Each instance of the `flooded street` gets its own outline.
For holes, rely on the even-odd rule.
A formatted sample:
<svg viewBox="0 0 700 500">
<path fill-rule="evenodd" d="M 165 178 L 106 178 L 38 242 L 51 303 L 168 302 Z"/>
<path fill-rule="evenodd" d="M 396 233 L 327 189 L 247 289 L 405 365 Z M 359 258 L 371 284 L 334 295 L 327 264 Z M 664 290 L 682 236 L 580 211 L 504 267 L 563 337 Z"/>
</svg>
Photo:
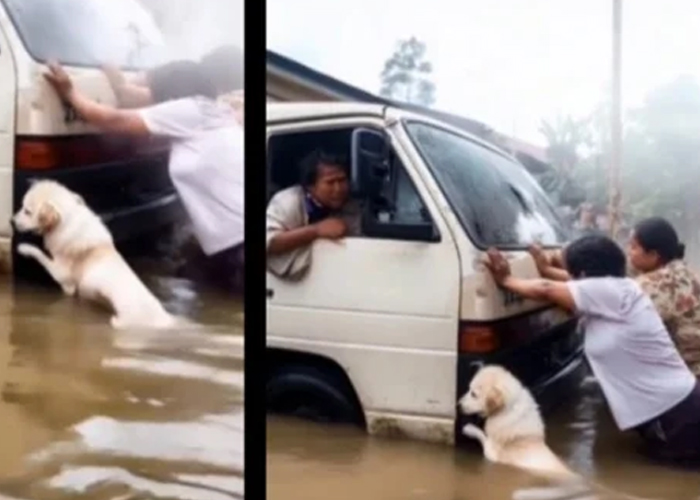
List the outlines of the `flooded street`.
<svg viewBox="0 0 700 500">
<path fill-rule="evenodd" d="M 230 299 L 202 292 L 185 280 L 158 278 L 146 281 L 171 310 L 203 324 L 181 332 L 114 332 L 108 325 L 108 313 L 62 295 L 56 290 L 43 287 L 0 285 L 0 444 L 0 499 L 165 499 L 211 500 L 243 498 L 243 379 L 242 306 Z"/>
<path fill-rule="evenodd" d="M 572 468 L 592 478 L 598 485 L 616 491 L 608 493 L 592 483 L 577 492 L 557 487 L 527 473 L 504 466 L 485 463 L 478 448 L 459 449 L 416 442 L 371 438 L 355 428 L 327 426 L 276 416 L 267 416 L 267 495 L 270 500 L 318 500 L 332 498 L 336 500 L 378 499 L 387 500 L 495 500 L 516 498 L 524 500 L 546 499 L 625 498 L 624 494 L 648 498 L 682 500 L 700 498 L 700 474 L 696 471 L 680 471 L 652 464 L 636 451 L 638 442 L 635 435 L 622 435 L 616 430 L 593 380 L 588 379 L 571 402 L 548 417 L 548 443 Z"/>
</svg>

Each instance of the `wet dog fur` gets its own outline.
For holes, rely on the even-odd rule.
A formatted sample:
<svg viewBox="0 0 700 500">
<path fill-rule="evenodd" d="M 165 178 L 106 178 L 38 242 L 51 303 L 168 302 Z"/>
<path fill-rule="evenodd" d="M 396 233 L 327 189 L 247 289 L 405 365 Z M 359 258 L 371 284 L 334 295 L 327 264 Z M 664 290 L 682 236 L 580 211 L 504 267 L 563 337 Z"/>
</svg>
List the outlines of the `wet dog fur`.
<svg viewBox="0 0 700 500">
<path fill-rule="evenodd" d="M 458 406 L 461 412 L 467 415 L 478 415 L 485 419 L 484 430 L 473 424 L 466 424 L 462 430 L 463 434 L 481 442 L 486 460 L 520 468 L 573 488 L 565 496 L 572 499 L 572 494 L 586 493 L 586 498 L 598 499 L 600 493 L 630 500 L 649 500 L 642 498 L 617 492 L 598 483 L 586 479 L 569 468 L 547 445 L 545 439 L 545 426 L 536 402 L 527 388 L 511 373 L 503 367 L 495 365 L 485 365 L 477 372 L 470 383 L 468 392 L 459 399 Z M 524 491 L 513 497 L 522 500 L 529 498 L 550 498 L 546 493 L 546 489 L 534 489 L 528 493 Z"/>
<path fill-rule="evenodd" d="M 32 232 L 42 236 L 44 245 L 50 255 L 33 245 L 20 243 L 17 250 L 20 255 L 34 259 L 41 264 L 67 295 L 77 295 L 88 300 L 109 304 L 115 313 L 110 324 L 115 328 L 141 327 L 146 328 L 167 328 L 175 325 L 175 320 L 135 274 L 115 248 L 112 236 L 102 221 L 85 203 L 81 197 L 55 181 L 41 180 L 34 183 L 24 196 L 21 209 L 13 216 L 14 227 L 21 232 Z"/>
<path fill-rule="evenodd" d="M 484 430 L 472 424 L 466 424 L 462 430 L 464 435 L 477 440 L 481 443 L 485 457 L 489 461 L 506 464 L 558 477 L 569 478 L 576 475 L 550 450 L 545 441 L 545 427 L 536 402 L 528 390 L 508 371 L 500 366 L 490 365 L 481 368 L 472 379 L 468 391 L 459 401 L 459 407 L 462 413 L 470 415 L 479 415 L 485 419 Z"/>
</svg>

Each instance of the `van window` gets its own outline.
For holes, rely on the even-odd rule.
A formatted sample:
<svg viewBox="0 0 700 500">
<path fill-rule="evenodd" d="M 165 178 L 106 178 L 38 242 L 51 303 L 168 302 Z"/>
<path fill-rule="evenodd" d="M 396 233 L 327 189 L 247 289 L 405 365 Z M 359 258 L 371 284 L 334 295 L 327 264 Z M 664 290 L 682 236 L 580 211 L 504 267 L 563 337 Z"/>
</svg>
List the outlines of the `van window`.
<svg viewBox="0 0 700 500">
<path fill-rule="evenodd" d="M 432 224 L 432 219 L 424 202 L 404 166 L 396 154 L 392 152 L 388 160 L 390 166 L 388 174 L 384 181 L 378 200 L 357 199 L 364 207 L 367 220 L 371 222 L 371 228 L 363 224 L 363 238 L 386 238 L 411 240 L 411 237 L 395 230 L 396 226 L 403 226 L 411 224 Z M 349 159 L 351 155 L 351 138 L 354 128 L 339 128 L 333 129 L 275 134 L 269 138 L 267 153 L 267 183 L 268 201 L 278 191 L 298 183 L 300 179 L 300 163 L 312 150 L 320 148 Z"/>
<path fill-rule="evenodd" d="M 128 68 L 141 69 L 153 66 L 166 61 L 165 45 L 158 29 L 149 13 L 135 0 L 2 0 L 29 54 L 40 63 L 55 60 L 67 65 L 86 66 L 98 66 L 108 63 Z"/>
<path fill-rule="evenodd" d="M 568 236 L 547 196 L 523 166 L 511 159 L 471 140 L 438 127 L 417 121 L 406 121 L 405 126 L 412 141 L 431 171 L 463 227 L 475 244 L 483 247 L 492 246 L 518 248 L 534 242 L 551 245 L 564 243 Z"/>
</svg>

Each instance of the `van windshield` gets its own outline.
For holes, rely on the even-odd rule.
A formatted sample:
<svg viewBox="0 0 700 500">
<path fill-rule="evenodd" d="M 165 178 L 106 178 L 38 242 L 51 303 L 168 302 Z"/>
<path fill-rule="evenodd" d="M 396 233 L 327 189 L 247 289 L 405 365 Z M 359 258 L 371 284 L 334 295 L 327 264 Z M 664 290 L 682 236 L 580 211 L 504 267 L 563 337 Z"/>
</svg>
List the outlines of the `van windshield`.
<svg viewBox="0 0 700 500">
<path fill-rule="evenodd" d="M 563 245 L 568 236 L 547 196 L 530 174 L 517 162 L 469 139 L 432 125 L 416 121 L 406 121 L 405 126 L 412 141 L 428 166 L 463 227 L 475 244 L 484 247 L 493 246 L 519 248 L 535 242 L 547 245 Z"/>
<path fill-rule="evenodd" d="M 84 66 L 99 66 L 105 64 L 114 64 L 125 68 L 144 69 L 166 61 L 166 50 L 161 34 L 149 13 L 135 0 L 2 0 L 29 54 L 38 62 L 57 61 L 67 65 Z"/>
</svg>

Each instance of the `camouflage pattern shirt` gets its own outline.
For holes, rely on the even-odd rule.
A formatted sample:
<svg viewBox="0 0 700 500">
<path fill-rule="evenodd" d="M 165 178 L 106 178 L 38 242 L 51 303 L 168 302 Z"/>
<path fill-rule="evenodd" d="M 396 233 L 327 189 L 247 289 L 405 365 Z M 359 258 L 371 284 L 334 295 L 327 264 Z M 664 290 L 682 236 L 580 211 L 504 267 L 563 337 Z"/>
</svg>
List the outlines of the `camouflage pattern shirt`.
<svg viewBox="0 0 700 500">
<path fill-rule="evenodd" d="M 649 295 L 668 330 L 682 357 L 695 375 L 700 375 L 700 282 L 696 276 L 682 260 L 676 260 L 655 271 L 637 276 L 636 279 L 644 291 Z"/>
</svg>

